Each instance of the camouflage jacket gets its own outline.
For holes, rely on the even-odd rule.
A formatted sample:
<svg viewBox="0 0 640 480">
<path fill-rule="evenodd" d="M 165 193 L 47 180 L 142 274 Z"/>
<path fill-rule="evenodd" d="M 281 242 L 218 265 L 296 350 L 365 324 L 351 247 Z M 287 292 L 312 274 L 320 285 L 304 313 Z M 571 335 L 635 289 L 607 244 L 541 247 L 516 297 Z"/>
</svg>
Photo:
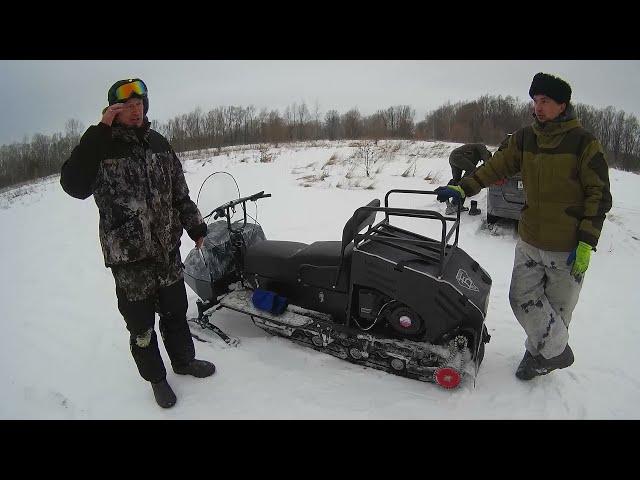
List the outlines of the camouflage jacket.
<svg viewBox="0 0 640 480">
<path fill-rule="evenodd" d="M 168 262 L 180 245 L 183 227 L 194 240 L 206 235 L 207 228 L 195 203 L 191 200 L 180 162 L 165 138 L 151 128 L 146 117 L 144 126 L 138 129 L 125 128 L 118 125 L 111 127 L 102 123 L 89 127 L 67 161 L 62 166 L 60 182 L 65 192 L 74 197 L 84 199 L 93 194 L 99 210 L 99 234 L 106 267 L 121 265 L 150 258 Z"/>
<path fill-rule="evenodd" d="M 606 214 L 612 206 L 607 164 L 601 145 L 593 135 L 584 129 L 571 111 L 562 117 L 543 124 L 536 120 L 533 124 L 517 131 L 509 137 L 507 146 L 496 152 L 490 160 L 472 175 L 461 180 L 459 184 L 467 196 L 471 196 L 500 179 L 521 173 L 526 199 L 518 229 L 520 237 L 529 244 L 547 251 L 572 251 L 580 240 L 596 248 Z"/>
</svg>

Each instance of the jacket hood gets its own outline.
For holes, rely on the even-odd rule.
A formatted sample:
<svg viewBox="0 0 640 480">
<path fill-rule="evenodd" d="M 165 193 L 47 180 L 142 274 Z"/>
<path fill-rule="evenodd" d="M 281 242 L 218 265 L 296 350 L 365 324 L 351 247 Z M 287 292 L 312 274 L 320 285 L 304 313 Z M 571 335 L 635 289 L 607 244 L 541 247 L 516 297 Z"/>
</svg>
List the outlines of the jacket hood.
<svg viewBox="0 0 640 480">
<path fill-rule="evenodd" d="M 534 116 L 534 122 L 532 126 L 536 136 L 549 137 L 563 134 L 575 128 L 581 127 L 581 123 L 576 117 L 573 106 L 568 106 L 566 110 L 559 116 L 551 121 L 541 122 Z"/>
</svg>

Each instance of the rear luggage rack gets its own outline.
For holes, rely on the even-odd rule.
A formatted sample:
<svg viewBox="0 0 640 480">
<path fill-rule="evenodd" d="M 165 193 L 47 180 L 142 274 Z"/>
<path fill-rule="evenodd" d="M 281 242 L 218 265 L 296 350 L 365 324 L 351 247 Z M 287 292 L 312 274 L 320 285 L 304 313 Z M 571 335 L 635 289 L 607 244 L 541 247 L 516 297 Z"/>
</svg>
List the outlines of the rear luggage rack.
<svg viewBox="0 0 640 480">
<path fill-rule="evenodd" d="M 441 277 L 452 254 L 457 247 L 459 234 L 460 216 L 461 209 L 459 205 L 456 217 L 444 216 L 437 211 L 399 208 L 389 208 L 389 197 L 391 193 L 424 194 L 437 195 L 431 191 L 394 189 L 387 192 L 385 196 L 385 207 L 373 207 L 369 206 L 361 207 L 354 212 L 354 218 L 360 212 L 385 212 L 385 217 L 382 221 L 368 229 L 365 233 L 356 235 L 354 241 L 354 247 L 367 241 L 380 243 L 413 255 L 430 264 L 438 266 L 438 277 Z M 442 233 L 440 241 L 413 233 L 390 224 L 390 216 L 398 216 L 439 220 L 442 224 Z M 447 233 L 447 221 L 454 222 Z M 452 244 L 448 243 L 455 232 L 455 238 Z"/>
</svg>

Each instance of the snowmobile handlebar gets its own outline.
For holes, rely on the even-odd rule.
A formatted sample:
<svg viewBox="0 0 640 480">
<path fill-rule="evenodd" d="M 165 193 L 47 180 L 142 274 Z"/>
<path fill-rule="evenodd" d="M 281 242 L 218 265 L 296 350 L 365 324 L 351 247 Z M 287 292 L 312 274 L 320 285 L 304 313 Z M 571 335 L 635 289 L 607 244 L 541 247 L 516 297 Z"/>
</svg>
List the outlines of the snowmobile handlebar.
<svg viewBox="0 0 640 480">
<path fill-rule="evenodd" d="M 266 194 L 262 191 L 249 196 L 240 198 L 228 202 L 215 208 L 207 215 L 202 218 L 206 220 L 206 219 L 213 215 L 215 220 L 221 217 L 228 216 L 228 210 L 234 207 L 239 204 L 243 204 L 243 209 L 245 204 L 249 201 L 257 201 L 258 199 L 271 197 L 271 194 Z"/>
</svg>

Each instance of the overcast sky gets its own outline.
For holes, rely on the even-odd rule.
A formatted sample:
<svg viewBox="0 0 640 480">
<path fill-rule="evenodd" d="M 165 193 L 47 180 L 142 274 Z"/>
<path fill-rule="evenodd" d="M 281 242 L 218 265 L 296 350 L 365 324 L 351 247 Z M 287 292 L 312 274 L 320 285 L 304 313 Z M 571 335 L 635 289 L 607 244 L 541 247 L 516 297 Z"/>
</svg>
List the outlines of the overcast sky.
<svg viewBox="0 0 640 480">
<path fill-rule="evenodd" d="M 107 89 L 120 78 L 142 77 L 149 89 L 150 107 L 148 117 L 163 122 L 178 114 L 187 113 L 200 106 L 204 112 L 217 106 L 229 105 L 277 108 L 282 112 L 287 105 L 304 100 L 311 111 L 317 100 L 322 114 L 332 108 L 342 113 L 357 106 L 364 115 L 392 105 L 411 105 L 416 111 L 415 121 L 421 121 L 427 112 L 449 101 L 473 100 L 484 94 L 513 96 L 528 101 L 528 91 L 533 75 L 540 71 L 558 75 L 569 82 L 573 90 L 572 100 L 599 108 L 610 105 L 640 117 L 640 60 L 551 60 L 450 61 L 436 60 L 339 60 L 269 61 L 265 60 L 177 61 L 50 60 L 28 61 L 0 60 L 0 144 L 7 144 L 37 133 L 51 134 L 64 131 L 65 122 L 74 117 L 86 127 L 99 121 L 102 108 L 107 105 Z"/>
</svg>

